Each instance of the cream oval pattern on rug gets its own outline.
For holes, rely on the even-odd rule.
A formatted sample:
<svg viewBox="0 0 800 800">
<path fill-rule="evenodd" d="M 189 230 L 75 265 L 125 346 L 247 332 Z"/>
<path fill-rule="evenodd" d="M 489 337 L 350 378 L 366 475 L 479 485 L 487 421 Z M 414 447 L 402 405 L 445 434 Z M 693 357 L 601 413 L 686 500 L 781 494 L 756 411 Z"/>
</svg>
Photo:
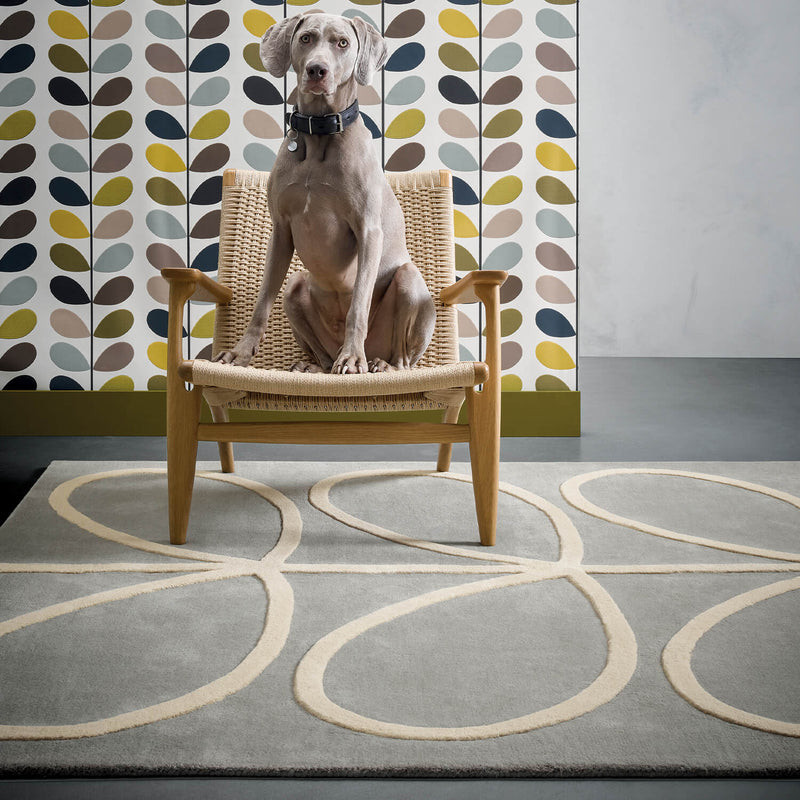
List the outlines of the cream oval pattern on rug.
<svg viewBox="0 0 800 800">
<path fill-rule="evenodd" d="M 241 577 L 258 578 L 268 598 L 264 626 L 254 647 L 233 670 L 201 687 L 170 700 L 106 718 L 59 725 L 0 725 L 0 738 L 25 740 L 85 738 L 119 731 L 186 714 L 238 692 L 257 678 L 282 651 L 289 635 L 294 606 L 293 593 L 286 574 L 365 574 L 442 573 L 480 579 L 418 595 L 359 617 L 322 636 L 298 662 L 293 689 L 298 704 L 323 721 L 364 733 L 388 738 L 454 741 L 494 738 L 559 724 L 586 714 L 609 702 L 627 686 L 638 662 L 634 632 L 615 601 L 592 575 L 748 572 L 761 573 L 800 573 L 800 554 L 742 546 L 689 536 L 622 517 L 588 502 L 579 491 L 583 484 L 611 474 L 647 474 L 712 482 L 763 494 L 800 509 L 799 498 L 761 486 L 718 476 L 672 470 L 636 469 L 598 471 L 574 477 L 561 485 L 562 496 L 575 508 L 604 520 L 656 536 L 762 558 L 780 559 L 785 563 L 583 565 L 583 548 L 579 532 L 568 515 L 554 504 L 523 489 L 502 483 L 500 491 L 546 514 L 559 543 L 559 557 L 553 562 L 483 550 L 479 551 L 416 539 L 359 519 L 333 505 L 329 491 L 337 485 L 379 477 L 423 477 L 437 480 L 470 482 L 466 475 L 412 470 L 368 470 L 332 476 L 312 486 L 308 498 L 317 509 L 349 527 L 403 546 L 463 559 L 460 563 L 382 564 L 302 564 L 287 561 L 301 541 L 302 521 L 298 507 L 285 495 L 263 483 L 208 471 L 197 474 L 200 478 L 226 482 L 253 492 L 281 513 L 281 533 L 275 546 L 261 560 L 220 555 L 150 541 L 91 520 L 72 505 L 69 498 L 79 488 L 108 478 L 165 473 L 163 469 L 132 469 L 93 473 L 64 482 L 51 493 L 50 504 L 59 516 L 97 537 L 180 562 L 76 564 L 0 563 L 0 573 L 182 573 L 166 578 L 93 594 L 20 615 L 0 624 L 0 636 L 88 608 L 163 590 Z M 525 584 L 544 583 L 565 578 L 587 599 L 602 625 L 607 642 L 606 664 L 590 685 L 553 706 L 509 719 L 462 727 L 413 726 L 368 718 L 332 702 L 324 691 L 325 668 L 340 649 L 359 636 L 386 623 L 443 602 Z M 671 640 L 663 652 L 663 670 L 678 694 L 701 711 L 727 721 L 782 736 L 800 737 L 800 726 L 737 709 L 715 698 L 700 685 L 691 668 L 692 652 L 702 637 L 716 625 L 744 608 L 800 588 L 799 576 L 741 594 L 694 617 Z"/>
</svg>

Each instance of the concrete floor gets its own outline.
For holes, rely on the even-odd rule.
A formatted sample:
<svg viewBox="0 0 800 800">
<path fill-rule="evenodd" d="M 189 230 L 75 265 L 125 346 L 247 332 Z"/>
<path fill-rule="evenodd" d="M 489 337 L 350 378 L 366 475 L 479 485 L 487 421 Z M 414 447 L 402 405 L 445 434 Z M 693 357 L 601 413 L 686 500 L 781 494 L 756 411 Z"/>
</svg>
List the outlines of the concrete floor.
<svg viewBox="0 0 800 800">
<path fill-rule="evenodd" d="M 800 461 L 800 359 L 592 359 L 579 361 L 582 412 L 581 438 L 504 439 L 500 448 L 503 461 Z M 662 780 L 498 781 L 245 780 L 15 781 L 0 782 L 0 797 L 55 800 L 81 798 L 253 798 L 341 800 L 427 798 L 432 800 L 486 798 L 509 800 L 528 798 L 587 800 L 638 798 L 645 800 L 712 798 L 781 800 L 800 797 L 800 778 L 795 781 Z M 165 460 L 163 439 L 111 437 L 7 437 L 0 440 L 0 519 L 4 519 L 52 460 Z M 359 447 L 236 445 L 237 459 L 312 460 L 435 460 L 435 446 Z M 216 459 L 216 445 L 201 443 L 199 458 Z M 454 461 L 469 460 L 466 445 L 455 445 Z"/>
</svg>

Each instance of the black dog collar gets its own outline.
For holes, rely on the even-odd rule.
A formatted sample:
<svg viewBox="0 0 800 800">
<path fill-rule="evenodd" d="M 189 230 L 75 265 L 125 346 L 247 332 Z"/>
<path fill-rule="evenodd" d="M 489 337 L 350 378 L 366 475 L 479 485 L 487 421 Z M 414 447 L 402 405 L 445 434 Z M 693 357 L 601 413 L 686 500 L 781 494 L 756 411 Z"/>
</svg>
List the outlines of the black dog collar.
<svg viewBox="0 0 800 800">
<path fill-rule="evenodd" d="M 340 113 L 330 114 L 322 116 L 312 116 L 299 113 L 296 109 L 286 114 L 286 122 L 289 127 L 299 132 L 318 135 L 328 135 L 342 132 L 359 117 L 359 105 L 357 99 L 353 104 Z"/>
</svg>

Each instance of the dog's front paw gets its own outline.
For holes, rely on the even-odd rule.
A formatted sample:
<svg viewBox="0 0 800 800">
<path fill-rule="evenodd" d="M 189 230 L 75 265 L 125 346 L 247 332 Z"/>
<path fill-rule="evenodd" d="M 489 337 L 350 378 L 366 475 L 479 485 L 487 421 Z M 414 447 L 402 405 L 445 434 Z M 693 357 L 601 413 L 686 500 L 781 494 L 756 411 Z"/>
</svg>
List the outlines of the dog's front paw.
<svg viewBox="0 0 800 800">
<path fill-rule="evenodd" d="M 352 355 L 348 356 L 343 354 L 336 359 L 331 370 L 332 374 L 358 374 L 368 372 L 369 366 L 365 355 Z"/>
<path fill-rule="evenodd" d="M 232 350 L 220 352 L 213 360 L 216 362 L 238 366 L 247 366 L 258 351 L 260 340 L 253 341 L 247 337 L 243 337 Z"/>
</svg>

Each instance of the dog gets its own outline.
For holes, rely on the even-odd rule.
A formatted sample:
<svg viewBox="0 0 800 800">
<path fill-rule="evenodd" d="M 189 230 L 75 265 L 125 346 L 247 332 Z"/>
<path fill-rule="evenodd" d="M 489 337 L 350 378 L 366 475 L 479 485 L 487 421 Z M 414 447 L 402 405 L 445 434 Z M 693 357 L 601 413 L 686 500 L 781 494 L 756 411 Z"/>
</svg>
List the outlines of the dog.
<svg viewBox="0 0 800 800">
<path fill-rule="evenodd" d="M 293 273 L 284 291 L 284 309 L 297 341 L 314 360 L 295 363 L 291 370 L 351 374 L 407 369 L 415 366 L 430 342 L 435 322 L 435 306 L 422 276 L 407 253 L 403 212 L 383 173 L 371 136 L 358 111 L 357 84 L 368 85 L 387 59 L 387 45 L 377 30 L 363 19 L 310 12 L 283 20 L 272 26 L 263 37 L 260 52 L 265 67 L 274 77 L 283 77 L 292 66 L 298 78 L 296 109 L 287 117 L 290 129 L 280 148 L 268 185 L 268 204 L 273 224 L 262 282 L 251 319 L 244 334 L 232 350 L 218 354 L 216 361 L 246 366 L 258 350 L 272 308 L 295 250 L 306 269 Z"/>
</svg>

